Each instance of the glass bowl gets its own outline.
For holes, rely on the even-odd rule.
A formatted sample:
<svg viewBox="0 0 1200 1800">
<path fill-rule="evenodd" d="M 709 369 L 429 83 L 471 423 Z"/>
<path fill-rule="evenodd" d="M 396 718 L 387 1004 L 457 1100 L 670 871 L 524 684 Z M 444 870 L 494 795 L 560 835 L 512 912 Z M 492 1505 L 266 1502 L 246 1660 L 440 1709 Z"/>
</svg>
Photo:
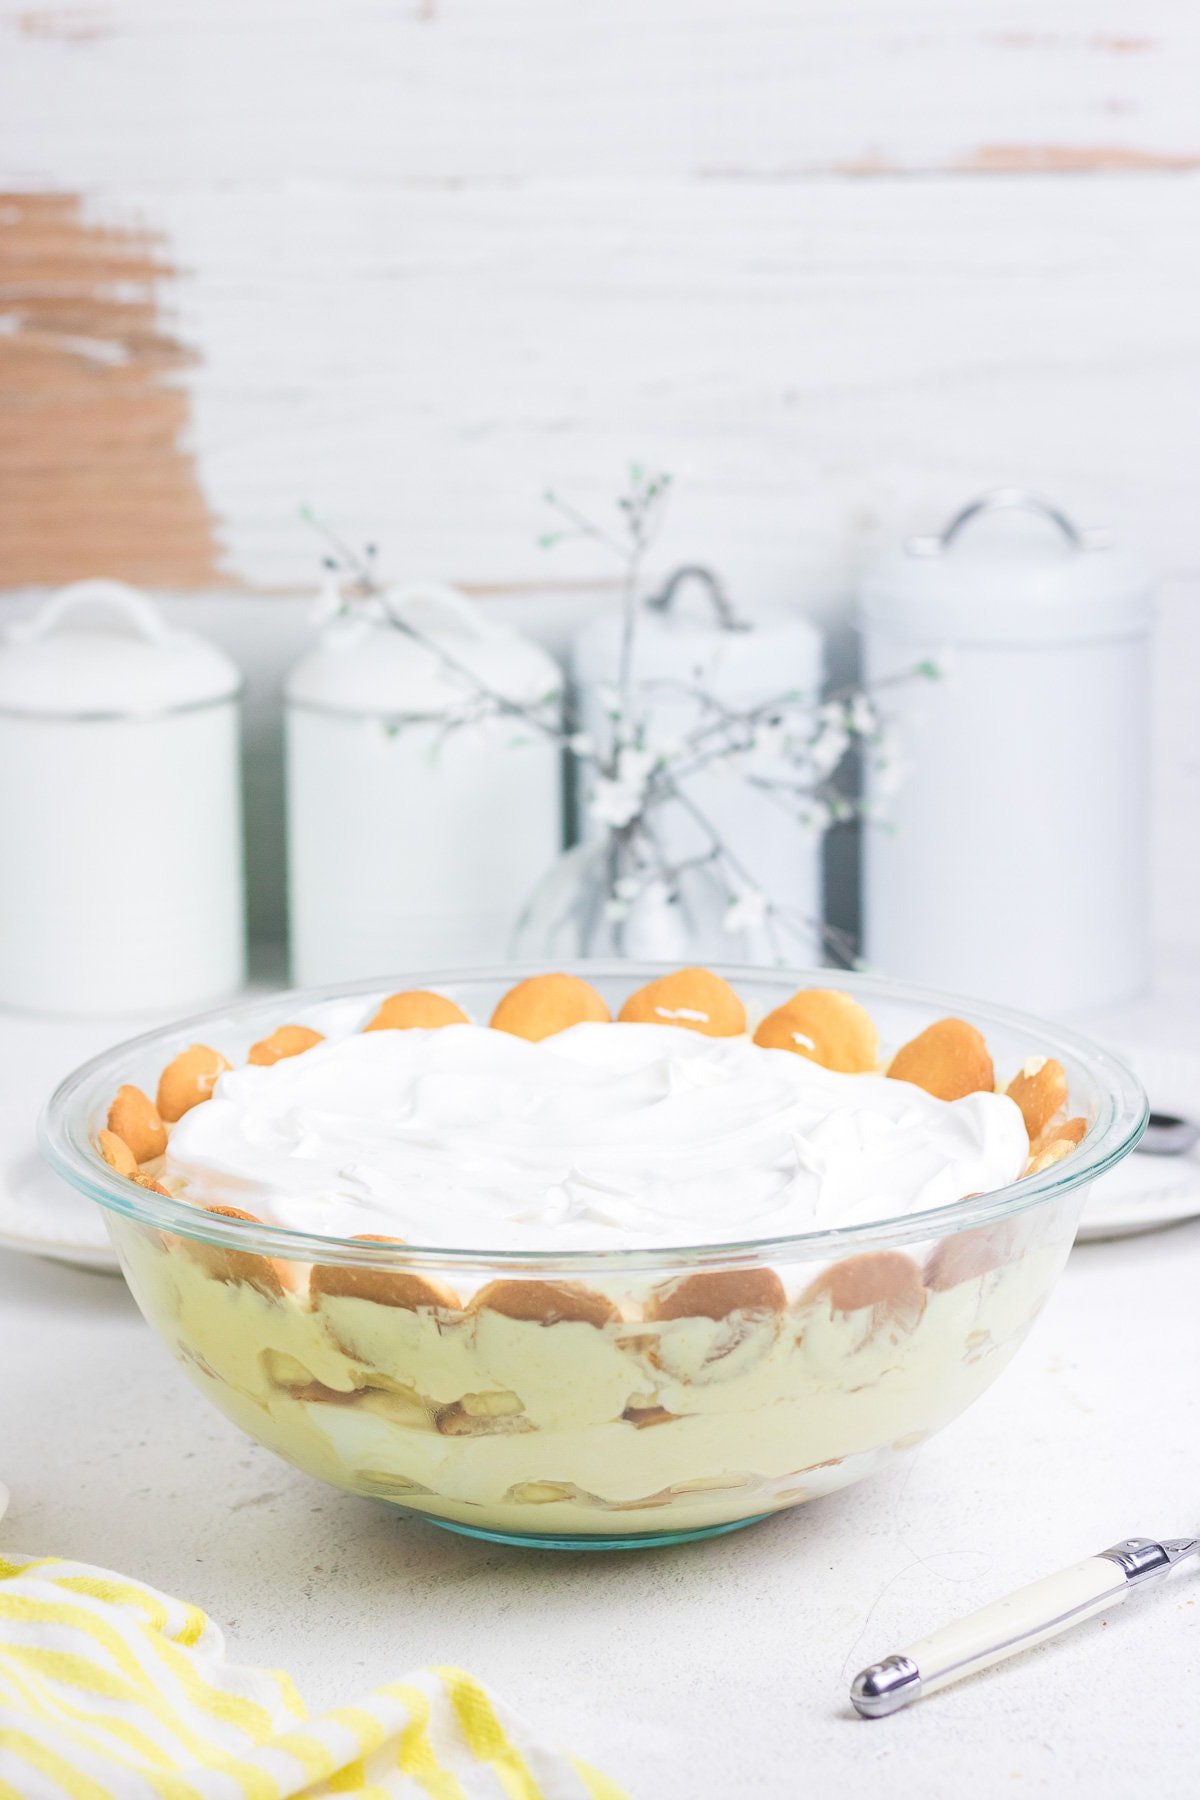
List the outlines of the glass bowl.
<svg viewBox="0 0 1200 1800">
<path fill-rule="evenodd" d="M 162 1067 L 197 1038 L 239 1063 L 251 1044 L 282 1023 L 310 1024 L 328 1035 L 357 1029 L 384 996 L 409 984 L 438 989 L 484 1022 L 503 992 L 534 968 L 510 966 L 276 995 L 219 1009 L 132 1040 L 87 1063 L 58 1087 L 41 1120 L 42 1150 L 59 1174 L 99 1203 L 137 1304 L 195 1383 L 249 1435 L 298 1467 L 339 1487 L 414 1510 L 449 1528 L 500 1541 L 575 1548 L 629 1547 L 718 1534 L 861 1480 L 942 1429 L 992 1383 L 1025 1338 L 1064 1265 L 1092 1182 L 1135 1146 L 1147 1119 L 1145 1095 L 1118 1061 L 1082 1038 L 1027 1016 L 861 975 L 721 967 L 755 1020 L 800 987 L 838 984 L 869 1008 L 889 1052 L 947 1013 L 968 1019 L 984 1033 L 1003 1081 L 1033 1055 L 1058 1057 L 1069 1079 L 1071 1111 L 1089 1122 L 1078 1149 L 1038 1175 L 935 1211 L 782 1238 L 677 1249 L 549 1252 L 432 1249 L 331 1238 L 216 1216 L 115 1175 L 94 1146 L 111 1098 L 124 1082 L 153 1092 Z M 572 965 L 615 1006 L 664 966 L 600 961 Z M 496 1282 L 485 1305 L 471 1299 Z"/>
</svg>

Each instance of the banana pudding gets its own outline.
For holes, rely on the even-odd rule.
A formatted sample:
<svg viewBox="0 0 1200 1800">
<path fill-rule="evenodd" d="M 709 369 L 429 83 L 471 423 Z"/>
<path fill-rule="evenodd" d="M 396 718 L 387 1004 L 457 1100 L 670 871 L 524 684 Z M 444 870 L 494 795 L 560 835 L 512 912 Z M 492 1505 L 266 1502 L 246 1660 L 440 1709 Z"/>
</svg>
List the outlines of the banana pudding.
<svg viewBox="0 0 1200 1800">
<path fill-rule="evenodd" d="M 1014 1204 L 963 1228 L 963 1201 L 1042 1174 L 1086 1144 L 1090 1119 L 1070 1114 L 1067 1075 L 1057 1058 L 1029 1053 L 1003 1085 L 982 1032 L 964 1019 L 936 1019 L 888 1056 L 874 1017 L 849 993 L 805 988 L 750 1016 L 736 988 L 709 970 L 680 970 L 611 998 L 576 974 L 534 976 L 497 995 L 485 1023 L 472 1019 L 468 979 L 456 993 L 410 991 L 274 1024 L 233 1066 L 224 1048 L 196 1042 L 160 1070 L 155 1096 L 125 1080 L 93 1132 L 96 1149 L 117 1179 L 149 1191 L 155 1221 L 123 1219 L 115 1235 L 137 1300 L 193 1377 L 247 1432 L 311 1474 L 484 1534 L 559 1541 L 624 1541 L 723 1528 L 844 1486 L 921 1441 L 969 1405 L 1008 1361 L 1029 1329 L 1070 1248 L 1077 1207 Z"/>
</svg>

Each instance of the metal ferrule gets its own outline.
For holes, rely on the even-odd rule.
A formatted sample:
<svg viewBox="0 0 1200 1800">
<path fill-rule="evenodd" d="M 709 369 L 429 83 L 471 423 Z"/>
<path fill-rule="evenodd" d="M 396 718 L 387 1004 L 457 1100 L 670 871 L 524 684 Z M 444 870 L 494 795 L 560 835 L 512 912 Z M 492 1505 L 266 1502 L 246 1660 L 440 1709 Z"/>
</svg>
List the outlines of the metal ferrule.
<svg viewBox="0 0 1200 1800">
<path fill-rule="evenodd" d="M 894 1713 L 921 1697 L 921 1676 L 917 1665 L 906 1655 L 892 1655 L 860 1672 L 854 1680 L 851 1689 L 852 1703 L 860 1715 L 867 1718 L 879 1718 Z"/>
<path fill-rule="evenodd" d="M 1125 1540 L 1099 1553 L 1104 1558 L 1116 1564 L 1122 1571 L 1128 1584 L 1138 1585 L 1167 1574 L 1179 1560 L 1195 1552 L 1200 1544 L 1200 1540 L 1181 1539 L 1161 1541 L 1138 1537 Z"/>
</svg>

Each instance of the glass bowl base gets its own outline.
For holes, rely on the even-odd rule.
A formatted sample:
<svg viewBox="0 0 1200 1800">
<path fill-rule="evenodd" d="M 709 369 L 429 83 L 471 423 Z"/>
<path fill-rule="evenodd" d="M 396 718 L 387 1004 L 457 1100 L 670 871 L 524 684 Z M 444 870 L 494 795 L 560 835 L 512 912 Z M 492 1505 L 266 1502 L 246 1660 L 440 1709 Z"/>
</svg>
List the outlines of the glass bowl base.
<svg viewBox="0 0 1200 1800">
<path fill-rule="evenodd" d="M 428 1522 L 448 1531 L 480 1540 L 517 1547 L 566 1551 L 605 1551 L 659 1548 L 711 1538 L 740 1530 L 773 1515 L 765 1513 L 733 1521 L 686 1530 L 607 1536 L 589 1534 L 519 1533 L 485 1529 L 426 1515 Z"/>
</svg>

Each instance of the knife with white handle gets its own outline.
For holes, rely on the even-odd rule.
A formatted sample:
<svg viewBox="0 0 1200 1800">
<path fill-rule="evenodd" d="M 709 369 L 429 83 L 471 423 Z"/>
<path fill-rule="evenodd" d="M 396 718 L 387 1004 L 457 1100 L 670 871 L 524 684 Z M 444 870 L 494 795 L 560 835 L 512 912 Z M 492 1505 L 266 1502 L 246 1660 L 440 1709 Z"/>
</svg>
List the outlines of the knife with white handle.
<svg viewBox="0 0 1200 1800">
<path fill-rule="evenodd" d="M 866 1718 L 882 1718 L 945 1686 L 1044 1641 L 1122 1602 L 1133 1589 L 1167 1576 L 1177 1563 L 1200 1550 L 1200 1538 L 1163 1540 L 1133 1537 L 1054 1575 L 1042 1579 L 862 1670 L 851 1685 L 852 1704 Z"/>
</svg>

